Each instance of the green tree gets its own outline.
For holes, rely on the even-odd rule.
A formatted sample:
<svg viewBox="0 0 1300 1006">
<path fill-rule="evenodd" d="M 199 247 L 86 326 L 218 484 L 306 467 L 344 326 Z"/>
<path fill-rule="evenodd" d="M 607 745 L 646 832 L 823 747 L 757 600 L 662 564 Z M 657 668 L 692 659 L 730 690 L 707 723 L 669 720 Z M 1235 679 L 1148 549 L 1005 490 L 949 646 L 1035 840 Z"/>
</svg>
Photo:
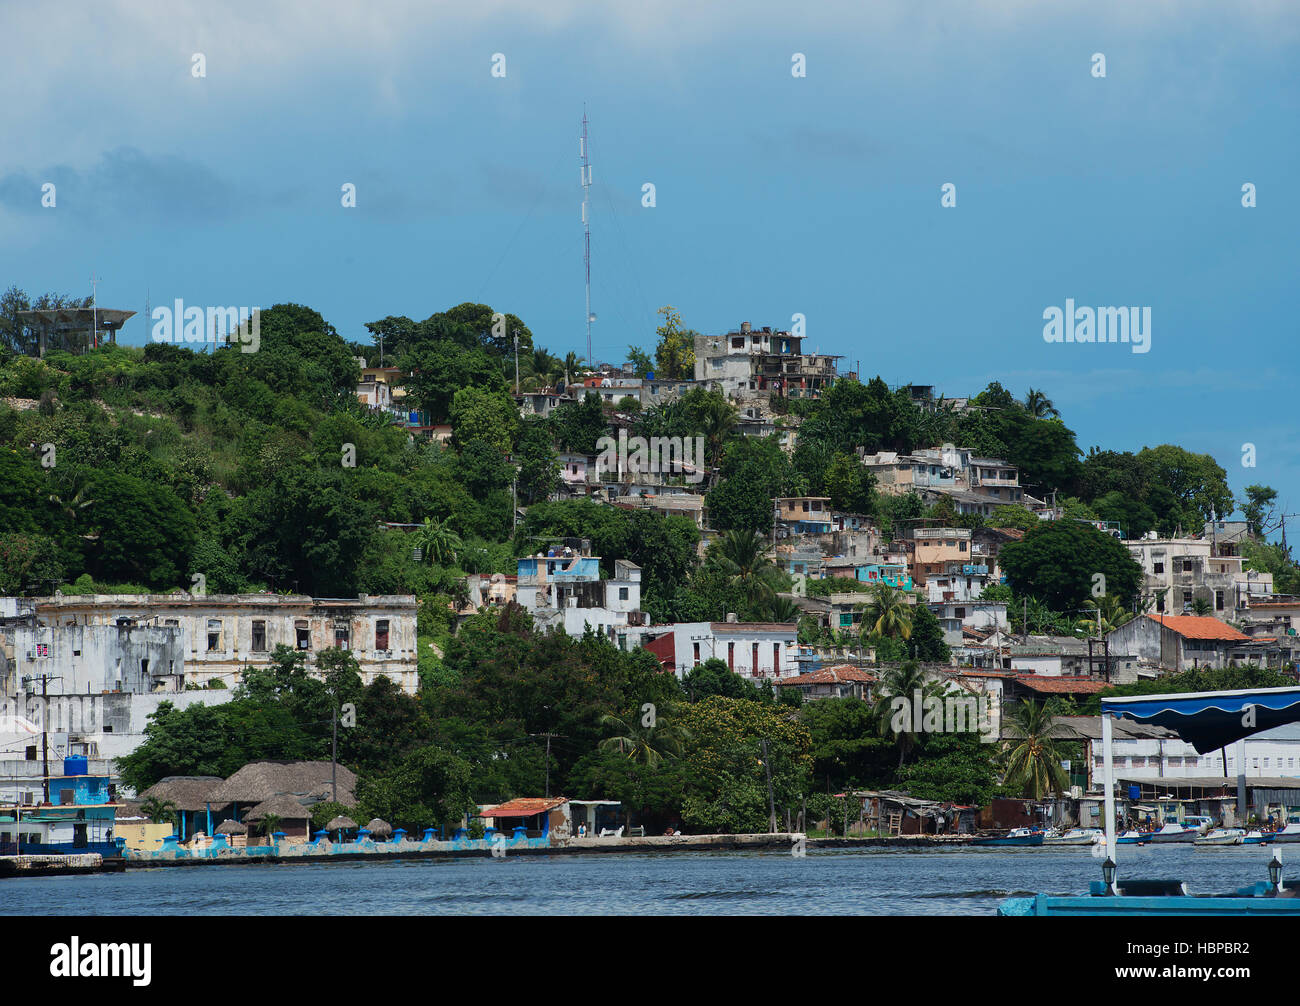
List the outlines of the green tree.
<svg viewBox="0 0 1300 1006">
<path fill-rule="evenodd" d="M 1095 574 L 1103 575 L 1106 593 L 1113 594 L 1126 606 L 1131 603 L 1141 584 L 1141 568 L 1121 542 L 1084 523 L 1064 519 L 1048 522 L 1027 532 L 1023 540 L 1004 545 L 999 552 L 999 564 L 1006 574 L 1008 583 L 1017 594 L 1034 596 L 1055 610 L 1072 611 L 1078 609 L 1100 581 Z"/>
<path fill-rule="evenodd" d="M 1070 785 L 1063 767 L 1059 741 L 1054 737 L 1056 708 L 1051 701 L 1041 704 L 1025 699 L 1015 705 L 1007 718 L 1011 740 L 1004 742 L 1004 767 L 1006 784 L 1024 797 L 1040 800 L 1050 793 L 1058 796 Z"/>
<path fill-rule="evenodd" d="M 694 337 L 699 333 L 682 327 L 680 315 L 670 306 L 660 307 L 659 313 L 665 319 L 656 331 L 658 341 L 655 357 L 657 367 L 656 376 L 661 379 L 680 380 L 693 378 L 695 362 Z"/>
</svg>

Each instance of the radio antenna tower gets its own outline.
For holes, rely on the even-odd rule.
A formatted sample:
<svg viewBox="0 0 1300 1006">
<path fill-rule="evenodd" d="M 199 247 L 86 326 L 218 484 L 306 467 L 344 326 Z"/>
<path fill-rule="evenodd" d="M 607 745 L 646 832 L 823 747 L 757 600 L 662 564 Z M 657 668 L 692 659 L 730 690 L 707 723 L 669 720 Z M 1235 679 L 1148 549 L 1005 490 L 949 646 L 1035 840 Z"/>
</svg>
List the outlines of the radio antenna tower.
<svg viewBox="0 0 1300 1006">
<path fill-rule="evenodd" d="M 584 256 L 586 299 L 586 321 L 587 349 L 586 362 L 588 366 L 592 365 L 592 352 L 591 323 L 595 317 L 591 311 L 590 258 L 590 223 L 589 190 L 591 183 L 591 170 L 588 153 L 588 120 L 584 104 L 580 145 L 581 169 L 581 181 L 583 189 L 582 217 L 584 228 Z"/>
</svg>

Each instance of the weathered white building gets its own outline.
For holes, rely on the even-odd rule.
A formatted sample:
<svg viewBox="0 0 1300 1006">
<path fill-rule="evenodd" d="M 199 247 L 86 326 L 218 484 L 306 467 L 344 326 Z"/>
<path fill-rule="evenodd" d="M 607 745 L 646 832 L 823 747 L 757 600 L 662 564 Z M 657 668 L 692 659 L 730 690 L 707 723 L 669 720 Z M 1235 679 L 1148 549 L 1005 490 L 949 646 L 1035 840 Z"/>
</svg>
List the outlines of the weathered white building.
<svg viewBox="0 0 1300 1006">
<path fill-rule="evenodd" d="M 86 627 L 172 629 L 179 635 L 179 662 L 174 648 L 159 650 L 153 635 L 143 634 L 133 645 L 148 665 L 141 673 L 155 678 L 162 669 L 155 661 L 167 659 L 169 674 L 184 673 L 184 684 L 205 687 L 216 679 L 233 688 L 245 666 L 268 666 L 271 654 L 279 644 L 313 654 L 333 646 L 349 650 L 359 663 L 362 680 L 368 684 L 382 674 L 412 695 L 419 689 L 416 662 L 416 597 L 409 595 L 362 596 L 352 599 L 327 599 L 296 595 L 257 594 L 205 596 L 177 593 L 161 595 L 63 595 L 35 600 L 37 623 L 55 632 L 67 661 L 87 659 L 74 653 L 76 640 L 106 640 L 97 652 L 110 653 L 112 636 L 85 632 Z M 43 658 L 37 655 L 19 667 L 20 673 L 30 673 Z M 112 681 L 116 665 L 109 665 L 102 680 Z M 140 649 L 155 646 L 152 658 Z M 101 672 L 84 672 L 92 677 Z"/>
<path fill-rule="evenodd" d="M 537 627 L 547 631 L 563 628 L 570 636 L 582 636 L 588 627 L 605 636 L 621 649 L 633 649 L 639 644 L 648 619 L 640 609 L 641 567 L 625 560 L 616 560 L 613 578 L 600 579 L 599 557 L 583 553 L 582 549 L 565 548 L 551 551 L 558 554 L 528 556 L 517 560 L 516 601 L 531 614 Z"/>
<path fill-rule="evenodd" d="M 1202 600 L 1208 604 L 1216 617 L 1229 621 L 1239 621 L 1250 606 L 1252 600 L 1266 600 L 1273 592 L 1273 577 L 1271 573 L 1244 569 L 1242 556 L 1232 554 L 1214 554 L 1231 550 L 1229 542 L 1217 549 L 1213 538 L 1193 538 L 1171 539 L 1147 538 L 1123 542 L 1143 569 L 1142 594 L 1155 598 L 1155 613 L 1190 613 L 1196 600 Z"/>
<path fill-rule="evenodd" d="M 797 660 L 799 653 L 796 623 L 751 623 L 730 621 L 678 623 L 654 627 L 654 638 L 644 646 L 657 656 L 665 668 L 671 668 L 680 679 L 694 667 L 712 658 L 723 660 L 731 671 L 750 679 L 778 678 L 798 674 Z"/>
</svg>

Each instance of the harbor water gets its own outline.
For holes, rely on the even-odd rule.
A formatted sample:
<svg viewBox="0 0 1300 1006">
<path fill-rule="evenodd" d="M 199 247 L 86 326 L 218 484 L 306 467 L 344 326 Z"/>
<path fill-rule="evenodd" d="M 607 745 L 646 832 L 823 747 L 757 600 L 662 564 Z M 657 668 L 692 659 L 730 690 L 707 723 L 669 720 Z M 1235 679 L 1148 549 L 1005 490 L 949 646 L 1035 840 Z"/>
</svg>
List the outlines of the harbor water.
<svg viewBox="0 0 1300 1006">
<path fill-rule="evenodd" d="M 1003 898 L 1040 893 L 1081 896 L 1100 875 L 1100 861 L 1089 847 L 1009 849 L 809 849 L 804 858 L 777 851 L 540 855 L 384 862 L 196 866 L 132 869 L 120 874 L 6 879 L 0 883 L 0 914 L 49 916 L 114 915 L 386 915 L 409 916 L 466 915 L 993 915 Z M 1185 880 L 1191 893 L 1225 892 L 1266 879 L 1270 847 L 1195 848 L 1189 845 L 1119 848 L 1120 878 Z M 1300 876 L 1300 844 L 1279 847 L 1288 877 Z"/>
</svg>

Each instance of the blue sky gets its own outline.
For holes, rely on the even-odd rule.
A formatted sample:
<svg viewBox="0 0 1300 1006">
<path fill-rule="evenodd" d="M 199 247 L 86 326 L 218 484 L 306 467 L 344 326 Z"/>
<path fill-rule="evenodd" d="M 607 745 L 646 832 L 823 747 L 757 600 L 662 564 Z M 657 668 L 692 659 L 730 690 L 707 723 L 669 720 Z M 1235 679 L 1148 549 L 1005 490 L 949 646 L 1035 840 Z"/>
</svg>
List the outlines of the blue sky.
<svg viewBox="0 0 1300 1006">
<path fill-rule="evenodd" d="M 807 347 L 840 354 L 891 383 L 932 383 L 950 395 L 973 393 L 995 378 L 1021 396 L 1031 384 L 1052 396 L 1081 445 L 1133 450 L 1169 441 L 1217 457 L 1237 493 L 1254 481 L 1277 487 L 1287 511 L 1300 511 L 1300 439 L 1293 413 L 1300 146 L 1300 21 L 1290 3 L 930 2 L 705 5 L 693 2 L 318 2 L 202 4 L 124 0 L 0 9 L 0 61 L 6 92 L 0 132 L 0 284 L 84 294 L 98 272 L 101 304 L 143 311 L 145 302 L 214 305 L 310 304 L 350 339 L 365 341 L 364 323 L 391 313 L 419 318 L 466 300 L 516 312 L 553 353 L 585 350 L 578 137 L 584 101 L 592 122 L 594 355 L 621 362 L 630 343 L 650 348 L 660 305 L 674 304 L 688 326 L 713 334 L 749 322 L 788 328 L 793 313 L 807 316 Z M 1066 302 L 1152 308 L 1152 349 L 1044 343 L 1042 312 Z M 57 207 L 40 207 L 43 182 L 57 184 Z M 356 209 L 339 205 L 343 182 L 357 185 Z M 137 316 L 122 339 L 139 345 L 147 332 Z M 940 207 L 940 186 L 956 185 L 957 207 Z M 641 207 L 642 183 L 655 183 L 657 206 Z M 1257 468 L 1242 468 L 1242 444 L 1256 445 Z M 1256 185 L 1257 207 L 1241 207 L 1241 186 Z M 790 75 L 793 53 L 806 55 L 807 77 Z M 506 77 L 490 75 L 493 53 L 506 55 Z M 207 77 L 191 76 L 193 53 L 204 53 Z M 1091 75 L 1095 52 L 1106 57 L 1106 78 Z"/>
</svg>

